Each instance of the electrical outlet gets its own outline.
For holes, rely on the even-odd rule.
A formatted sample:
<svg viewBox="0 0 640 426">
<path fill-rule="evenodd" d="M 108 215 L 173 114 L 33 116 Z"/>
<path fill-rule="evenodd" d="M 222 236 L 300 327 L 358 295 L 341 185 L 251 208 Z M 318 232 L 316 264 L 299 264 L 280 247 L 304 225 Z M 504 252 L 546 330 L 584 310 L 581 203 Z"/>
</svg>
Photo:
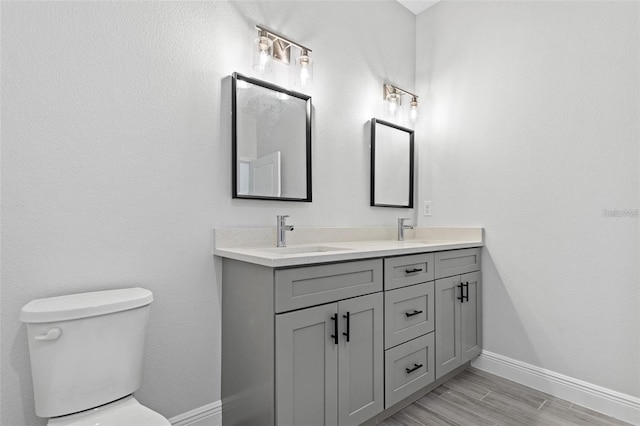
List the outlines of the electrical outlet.
<svg viewBox="0 0 640 426">
<path fill-rule="evenodd" d="M 424 201 L 424 207 L 423 212 L 424 216 L 432 216 L 432 202 L 430 201 Z"/>
</svg>

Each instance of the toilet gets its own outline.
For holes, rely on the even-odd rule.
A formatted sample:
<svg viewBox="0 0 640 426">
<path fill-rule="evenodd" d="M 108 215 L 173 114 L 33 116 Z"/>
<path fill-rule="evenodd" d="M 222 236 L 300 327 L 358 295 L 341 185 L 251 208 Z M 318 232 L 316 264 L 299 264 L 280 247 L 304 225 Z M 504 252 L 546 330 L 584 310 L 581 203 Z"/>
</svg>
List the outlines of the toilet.
<svg viewBox="0 0 640 426">
<path fill-rule="evenodd" d="M 76 294 L 34 300 L 25 305 L 20 312 L 20 321 L 26 323 L 33 381 L 36 413 L 39 417 L 49 418 L 48 426 L 84 426 L 93 425 L 160 426 L 171 425 L 166 418 L 139 403 L 132 394 L 140 388 L 142 380 L 146 327 L 153 295 L 150 291 L 142 288 L 127 288 Z"/>
</svg>

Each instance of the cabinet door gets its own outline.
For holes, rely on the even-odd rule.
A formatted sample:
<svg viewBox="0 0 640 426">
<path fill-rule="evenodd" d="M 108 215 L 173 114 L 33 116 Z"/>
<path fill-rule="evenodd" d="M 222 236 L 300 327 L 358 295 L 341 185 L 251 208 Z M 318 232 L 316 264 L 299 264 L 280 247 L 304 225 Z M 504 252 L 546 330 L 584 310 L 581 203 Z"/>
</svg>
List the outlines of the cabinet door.
<svg viewBox="0 0 640 426">
<path fill-rule="evenodd" d="M 282 426 L 304 425 L 311 426 L 337 425 L 337 413 L 338 391 L 337 381 L 338 359 L 338 344 L 334 343 L 335 322 L 332 318 L 338 311 L 337 303 L 276 315 L 276 424 Z"/>
<path fill-rule="evenodd" d="M 338 417 L 340 426 L 358 425 L 379 413 L 383 410 L 384 379 L 383 349 L 383 293 L 378 293 L 345 300 L 339 302 L 340 322 L 339 366 L 338 377 L 339 388 Z"/>
<path fill-rule="evenodd" d="M 460 345 L 460 335 L 461 331 L 459 318 L 461 305 L 458 299 L 461 295 L 460 280 L 458 276 L 441 279 L 435 281 L 436 329 L 436 379 L 440 378 L 460 365 L 462 361 L 462 355 Z"/>
<path fill-rule="evenodd" d="M 462 363 L 472 360 L 481 353 L 482 343 L 482 333 L 481 308 L 482 304 L 481 287 L 481 276 L 479 272 L 466 274 L 461 276 L 461 282 L 464 286 L 465 297 L 463 302 L 460 305 L 460 321 L 461 325 L 460 330 L 461 341 Z"/>
</svg>

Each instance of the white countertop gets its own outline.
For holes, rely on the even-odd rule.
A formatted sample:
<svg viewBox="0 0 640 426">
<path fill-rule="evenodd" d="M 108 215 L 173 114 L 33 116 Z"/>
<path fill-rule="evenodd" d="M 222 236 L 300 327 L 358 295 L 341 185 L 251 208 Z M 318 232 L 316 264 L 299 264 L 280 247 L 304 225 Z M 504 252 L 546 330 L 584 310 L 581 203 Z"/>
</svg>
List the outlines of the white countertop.
<svg viewBox="0 0 640 426">
<path fill-rule="evenodd" d="M 291 244 L 284 248 L 275 248 L 275 228 L 216 228 L 215 233 L 215 242 L 214 255 L 275 268 L 302 265 L 422 253 L 484 246 L 483 228 L 417 228 L 413 231 L 407 231 L 406 241 L 398 241 L 390 237 L 395 235 L 395 228 L 303 228 L 297 235 L 303 235 L 296 240 L 290 237 Z M 293 237 L 295 230 L 287 235 Z"/>
</svg>

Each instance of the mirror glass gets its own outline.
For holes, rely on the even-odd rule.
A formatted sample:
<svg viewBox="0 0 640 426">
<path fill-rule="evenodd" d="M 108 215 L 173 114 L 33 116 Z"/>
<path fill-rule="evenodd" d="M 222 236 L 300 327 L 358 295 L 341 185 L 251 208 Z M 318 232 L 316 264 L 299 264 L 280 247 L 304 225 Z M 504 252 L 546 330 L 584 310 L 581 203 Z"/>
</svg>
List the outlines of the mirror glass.
<svg viewBox="0 0 640 426">
<path fill-rule="evenodd" d="M 413 208 L 414 140 L 414 131 L 388 122 L 373 118 L 371 122 L 371 206 Z"/>
<path fill-rule="evenodd" d="M 232 104 L 233 198 L 243 198 L 294 201 L 311 201 L 311 97 L 276 86 L 266 82 L 234 73 L 232 77 Z"/>
</svg>

